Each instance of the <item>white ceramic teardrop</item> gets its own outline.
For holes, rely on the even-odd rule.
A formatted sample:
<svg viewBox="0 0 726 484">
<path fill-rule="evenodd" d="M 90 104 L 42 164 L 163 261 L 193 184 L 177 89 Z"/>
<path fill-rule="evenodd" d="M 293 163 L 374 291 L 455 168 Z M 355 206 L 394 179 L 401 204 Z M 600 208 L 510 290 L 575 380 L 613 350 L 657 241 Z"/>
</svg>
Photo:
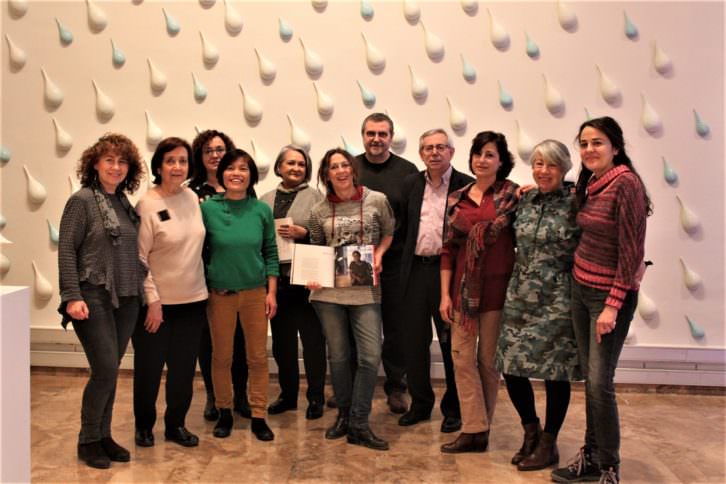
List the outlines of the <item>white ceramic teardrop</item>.
<svg viewBox="0 0 726 484">
<path fill-rule="evenodd" d="M 0 275 L 3 276 L 10 270 L 11 264 L 9 258 L 4 254 L 0 252 Z"/>
<path fill-rule="evenodd" d="M 6 245 L 13 244 L 13 242 L 6 238 L 4 235 L 0 233 L 0 245 Z"/>
<path fill-rule="evenodd" d="M 321 12 L 325 10 L 327 8 L 328 2 L 327 0 L 311 0 L 311 4 L 314 10 Z"/>
<path fill-rule="evenodd" d="M 151 89 L 155 94 L 159 94 L 164 91 L 167 85 L 167 77 L 162 71 L 157 68 L 150 58 L 147 58 L 147 64 L 149 68 L 150 76 L 150 83 Z"/>
<path fill-rule="evenodd" d="M 490 38 L 491 42 L 495 48 L 501 51 L 505 50 L 509 47 L 510 41 L 510 36 L 506 30 L 497 20 L 489 9 L 487 9 L 489 18 L 490 34 Z"/>
<path fill-rule="evenodd" d="M 421 10 L 419 5 L 416 0 L 404 0 L 403 5 L 403 10 L 404 16 L 409 23 L 414 24 L 419 20 L 421 14 Z"/>
<path fill-rule="evenodd" d="M 214 6 L 216 0 L 199 0 L 200 5 L 204 8 L 208 9 Z"/>
<path fill-rule="evenodd" d="M 243 113 L 245 118 L 249 123 L 254 124 L 258 123 L 262 118 L 263 112 L 261 104 L 255 99 L 253 97 L 246 93 L 242 85 L 239 83 L 239 88 L 243 97 Z"/>
<path fill-rule="evenodd" d="M 640 315 L 642 319 L 646 320 L 650 320 L 656 315 L 657 311 L 657 307 L 655 303 L 641 288 L 638 295 L 638 303 L 637 308 Z"/>
<path fill-rule="evenodd" d="M 63 93 L 57 85 L 47 74 L 45 70 L 41 66 L 41 71 L 44 82 L 44 98 L 47 106 L 52 109 L 56 109 L 61 105 L 64 99 Z"/>
<path fill-rule="evenodd" d="M 32 176 L 29 170 L 26 165 L 23 165 L 23 169 L 25 173 L 27 179 L 27 183 L 28 197 L 31 203 L 36 205 L 40 205 L 46 200 L 47 196 L 47 191 L 43 185 L 36 179 Z"/>
<path fill-rule="evenodd" d="M 328 117 L 332 115 L 334 110 L 334 104 L 332 98 L 319 87 L 317 83 L 313 80 L 313 84 L 316 94 L 317 103 L 316 104 L 319 115 L 323 117 Z"/>
<path fill-rule="evenodd" d="M 416 75 L 411 65 L 409 65 L 410 78 L 411 82 L 411 93 L 414 99 L 419 102 L 424 102 L 428 95 L 428 88 L 425 82 Z"/>
<path fill-rule="evenodd" d="M 197 77 L 194 73 L 192 73 L 194 98 L 198 102 L 202 102 L 207 98 L 208 92 L 206 88 Z"/>
<path fill-rule="evenodd" d="M 680 221 L 683 228 L 687 233 L 691 233 L 695 231 L 699 228 L 700 224 L 700 220 L 696 213 L 691 210 L 682 200 L 677 194 L 676 196 L 677 200 L 680 206 Z"/>
<path fill-rule="evenodd" d="M 91 30 L 96 33 L 100 32 L 106 28 L 108 21 L 107 17 L 105 13 L 101 8 L 96 5 L 95 1 L 91 0 L 86 0 L 87 8 L 88 23 Z"/>
<path fill-rule="evenodd" d="M 366 51 L 366 60 L 368 67 L 371 71 L 375 73 L 379 73 L 385 68 L 386 62 L 385 56 L 383 54 L 377 47 L 370 43 L 364 33 L 361 32 L 365 47 Z"/>
<path fill-rule="evenodd" d="M 238 11 L 232 6 L 230 0 L 225 0 L 225 27 L 228 32 L 233 35 L 236 35 L 240 33 L 243 27 L 243 23 L 242 18 Z"/>
<path fill-rule="evenodd" d="M 469 15 L 474 15 L 477 13 L 478 9 L 478 1 L 476 0 L 461 0 L 461 6 L 463 10 L 463 11 Z"/>
<path fill-rule="evenodd" d="M 601 95 L 605 101 L 607 103 L 611 105 L 618 103 L 621 98 L 621 92 L 617 85 L 602 71 L 600 67 L 596 65 L 596 68 L 599 74 L 599 86 Z"/>
<path fill-rule="evenodd" d="M 258 60 L 259 74 L 263 82 L 269 83 L 273 81 L 276 77 L 277 69 L 274 63 L 261 54 L 256 47 L 254 50 Z"/>
<path fill-rule="evenodd" d="M 270 159 L 265 152 L 258 148 L 257 144 L 253 138 L 251 138 L 252 155 L 258 169 L 260 173 L 260 179 L 264 179 L 268 172 L 271 164 Z"/>
<path fill-rule="evenodd" d="M 291 144 L 292 144 L 301 148 L 307 152 L 309 152 L 311 144 L 309 136 L 294 122 L 288 113 L 287 118 L 290 126 L 290 130 Z"/>
<path fill-rule="evenodd" d="M 402 128 L 401 124 L 397 122 L 395 126 L 393 137 L 391 142 L 391 146 L 398 154 L 402 153 L 405 149 L 407 142 L 405 130 Z M 389 111 L 386 109 L 386 114 L 392 117 Z"/>
<path fill-rule="evenodd" d="M 547 77 L 544 74 L 543 76 L 545 88 L 545 104 L 547 109 L 551 114 L 556 115 L 562 113 L 565 107 L 564 99 L 561 94 L 549 81 Z"/>
<path fill-rule="evenodd" d="M 466 130 L 467 124 L 467 119 L 463 112 L 454 105 L 449 97 L 446 98 L 449 109 L 450 124 L 454 132 L 459 133 Z"/>
<path fill-rule="evenodd" d="M 20 70 L 25 64 L 27 60 L 27 55 L 24 50 L 19 47 L 13 42 L 8 34 L 5 35 L 9 51 L 9 58 L 10 66 L 15 70 Z"/>
<path fill-rule="evenodd" d="M 444 55 L 445 51 L 444 45 L 442 40 L 436 34 L 431 33 L 426 27 L 422 20 L 420 23 L 422 27 L 424 35 L 425 47 L 426 52 L 429 58 L 434 61 L 438 61 L 442 59 Z"/>
<path fill-rule="evenodd" d="M 653 42 L 653 65 L 656 71 L 660 74 L 664 76 L 668 74 L 672 71 L 673 65 L 671 60 L 669 56 L 661 49 L 659 47 L 656 42 Z"/>
<path fill-rule="evenodd" d="M 156 124 L 148 111 L 145 111 L 146 122 L 147 126 L 146 139 L 148 144 L 154 146 L 160 142 L 163 136 L 163 133 L 160 127 Z"/>
<path fill-rule="evenodd" d="M 515 121 L 517 132 L 517 150 L 521 160 L 528 164 L 531 155 L 534 149 L 535 144 L 532 140 L 522 128 L 518 121 Z"/>
<path fill-rule="evenodd" d="M 702 283 L 702 279 L 700 275 L 691 269 L 685 262 L 683 258 L 679 258 L 680 263 L 682 268 L 682 272 L 683 280 L 685 287 L 690 291 L 697 289 Z"/>
<path fill-rule="evenodd" d="M 73 144 L 73 140 L 70 134 L 62 128 L 56 119 L 52 117 L 52 122 L 54 126 L 56 142 L 56 149 L 60 152 L 67 152 L 71 148 Z"/>
<path fill-rule="evenodd" d="M 653 135 L 659 133 L 662 127 L 661 119 L 655 110 L 647 100 L 644 94 L 641 94 L 642 104 L 641 121 L 644 128 L 649 134 Z"/>
<path fill-rule="evenodd" d="M 112 118 L 115 113 L 115 107 L 112 99 L 99 88 L 95 80 L 92 80 L 92 84 L 94 88 L 96 95 L 96 112 L 98 117 L 103 120 L 108 120 Z"/>
<path fill-rule="evenodd" d="M 24 16 L 28 9 L 28 0 L 8 0 L 8 8 L 11 14 L 15 18 L 19 18 Z"/>
<path fill-rule="evenodd" d="M 201 31 L 199 32 L 202 45 L 202 56 L 204 64 L 208 67 L 214 66 L 217 62 L 219 58 L 219 49 L 209 41 Z"/>
<path fill-rule="evenodd" d="M 558 20 L 562 28 L 567 31 L 570 32 L 576 29 L 578 22 L 577 17 L 574 11 L 571 7 L 560 0 L 558 0 Z"/>
<path fill-rule="evenodd" d="M 72 194 L 76 192 L 81 188 L 79 183 L 77 179 L 73 176 L 69 175 L 68 180 L 69 178 L 70 193 Z"/>
<path fill-rule="evenodd" d="M 42 301 L 47 301 L 52 297 L 53 293 L 53 287 L 49 281 L 43 275 L 39 270 L 35 261 L 32 261 L 32 266 L 34 273 L 34 288 L 35 294 L 38 299 Z"/>
<path fill-rule="evenodd" d="M 323 64 L 321 59 L 319 55 L 315 52 L 307 48 L 301 37 L 299 40 L 303 50 L 304 56 L 304 63 L 305 69 L 309 76 L 315 78 L 319 77 L 323 71 Z"/>
</svg>

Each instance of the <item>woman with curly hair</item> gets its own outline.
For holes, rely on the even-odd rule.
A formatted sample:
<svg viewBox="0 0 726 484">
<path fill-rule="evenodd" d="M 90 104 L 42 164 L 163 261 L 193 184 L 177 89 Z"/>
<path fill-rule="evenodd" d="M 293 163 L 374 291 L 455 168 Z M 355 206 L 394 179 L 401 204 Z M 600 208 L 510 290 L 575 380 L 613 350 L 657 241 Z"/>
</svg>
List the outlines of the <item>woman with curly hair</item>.
<svg viewBox="0 0 726 484">
<path fill-rule="evenodd" d="M 137 240 L 139 219 L 126 196 L 137 189 L 144 174 L 143 162 L 135 145 L 124 135 L 107 133 L 83 153 L 77 172 L 83 186 L 67 201 L 61 220 L 58 252 L 62 323 L 64 327 L 71 321 L 90 365 L 90 376 L 83 395 L 77 456 L 92 468 L 108 468 L 111 461 L 126 462 L 130 460 L 130 453 L 111 438 L 111 420 L 119 365 L 135 326 L 143 293 L 143 283 L 146 272 L 139 258 Z"/>
</svg>

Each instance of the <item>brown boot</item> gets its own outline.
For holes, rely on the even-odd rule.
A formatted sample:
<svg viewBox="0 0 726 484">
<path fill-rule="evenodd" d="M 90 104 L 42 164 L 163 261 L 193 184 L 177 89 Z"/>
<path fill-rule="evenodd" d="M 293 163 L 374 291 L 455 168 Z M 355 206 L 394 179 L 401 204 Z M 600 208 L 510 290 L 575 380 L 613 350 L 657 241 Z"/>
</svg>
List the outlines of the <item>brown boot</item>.
<svg viewBox="0 0 726 484">
<path fill-rule="evenodd" d="M 520 449 L 511 459 L 511 464 L 516 465 L 520 463 L 524 459 L 533 453 L 539 441 L 542 431 L 539 421 L 538 422 L 523 425 L 524 431 L 524 438 L 523 443 Z"/>
<path fill-rule="evenodd" d="M 484 452 L 487 450 L 488 445 L 489 431 L 484 432 L 474 433 L 461 433 L 455 441 L 445 444 L 441 446 L 441 452 L 446 453 Z"/>
<path fill-rule="evenodd" d="M 546 432 L 542 432 L 539 442 L 533 453 L 521 461 L 517 466 L 518 471 L 531 471 L 543 469 L 559 462 L 559 455 L 556 443 L 556 436 Z"/>
</svg>

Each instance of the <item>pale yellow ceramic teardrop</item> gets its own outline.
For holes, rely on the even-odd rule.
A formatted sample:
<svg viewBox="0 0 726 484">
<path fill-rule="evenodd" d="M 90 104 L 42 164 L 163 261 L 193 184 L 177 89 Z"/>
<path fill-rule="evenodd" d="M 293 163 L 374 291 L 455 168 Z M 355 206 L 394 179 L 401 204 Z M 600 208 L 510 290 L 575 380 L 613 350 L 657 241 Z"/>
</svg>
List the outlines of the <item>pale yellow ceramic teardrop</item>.
<svg viewBox="0 0 726 484">
<path fill-rule="evenodd" d="M 691 210 L 682 200 L 677 194 L 676 196 L 677 200 L 680 206 L 680 221 L 683 228 L 687 233 L 692 233 L 696 231 L 700 226 L 700 222 L 699 218 L 696 213 Z"/>
<path fill-rule="evenodd" d="M 411 92 L 412 96 L 417 102 L 421 102 L 425 101 L 428 95 L 428 88 L 425 82 L 417 76 L 413 69 L 411 65 L 409 65 L 409 69 L 411 85 Z"/>
<path fill-rule="evenodd" d="M 167 77 L 162 71 L 157 68 L 150 58 L 147 58 L 147 64 L 149 68 L 150 76 L 150 83 L 151 89 L 155 94 L 159 94 L 164 91 L 167 85 Z"/>
<path fill-rule="evenodd" d="M 416 0 L 404 0 L 403 5 L 403 10 L 404 16 L 409 23 L 414 24 L 419 20 L 421 14 L 421 10 L 419 5 Z"/>
<path fill-rule="evenodd" d="M 659 133 L 662 128 L 662 123 L 658 114 L 647 100 L 644 94 L 641 94 L 642 104 L 641 121 L 644 128 L 649 134 L 653 135 Z"/>
<path fill-rule="evenodd" d="M 304 63 L 305 69 L 309 76 L 313 78 L 318 78 L 322 74 L 323 70 L 323 64 L 321 59 L 319 55 L 315 52 L 307 48 L 302 38 L 299 38 L 300 43 L 303 50 L 304 56 Z"/>
<path fill-rule="evenodd" d="M 36 179 L 32 176 L 27 166 L 23 164 L 23 169 L 25 173 L 27 181 L 28 198 L 31 203 L 35 205 L 40 205 L 46 200 L 47 196 L 47 191 L 43 185 Z"/>
<path fill-rule="evenodd" d="M 110 119 L 114 116 L 115 112 L 115 107 L 112 99 L 99 88 L 95 80 L 92 80 L 92 84 L 94 88 L 96 95 L 96 112 L 98 117 L 103 120 L 106 121 Z"/>
<path fill-rule="evenodd" d="M 27 55 L 25 51 L 19 47 L 13 42 L 7 33 L 5 36 L 8 47 L 9 53 L 9 57 L 8 57 L 11 68 L 17 71 L 21 69 L 25 64 L 27 60 Z"/>
<path fill-rule="evenodd" d="M 268 172 L 271 164 L 270 159 L 264 151 L 260 149 L 253 138 L 251 138 L 251 142 L 252 152 L 253 158 L 259 171 L 260 179 L 264 179 Z"/>
<path fill-rule="evenodd" d="M 4 253 L 0 252 L 0 276 L 4 276 L 10 270 L 11 264 L 10 260 Z"/>
<path fill-rule="evenodd" d="M 41 71 L 44 82 L 44 97 L 46 105 L 51 109 L 56 109 L 61 105 L 64 99 L 63 93 L 57 85 L 48 75 L 42 66 Z"/>
<path fill-rule="evenodd" d="M 364 33 L 361 32 L 365 47 L 366 51 L 366 60 L 368 67 L 371 71 L 375 73 L 379 73 L 385 68 L 386 62 L 385 56 L 383 54 L 377 47 L 370 43 Z"/>
<path fill-rule="evenodd" d="M 621 92 L 618 86 L 602 71 L 600 67 L 596 65 L 599 76 L 599 86 L 601 95 L 604 101 L 610 105 L 617 104 L 621 99 Z"/>
<path fill-rule="evenodd" d="M 76 192 L 81 188 L 79 183 L 76 177 L 74 176 L 70 176 L 70 174 L 68 178 L 69 180 L 70 194 L 72 194 Z"/>
<path fill-rule="evenodd" d="M 560 0 L 558 0 L 557 6 L 558 8 L 558 20 L 562 28 L 567 31 L 572 32 L 577 26 L 578 22 L 577 17 L 573 9 L 569 5 L 565 3 Z"/>
<path fill-rule="evenodd" d="M 698 288 L 702 284 L 702 280 L 701 276 L 690 268 L 685 262 L 683 258 L 679 258 L 682 270 L 683 283 L 688 290 L 692 291 Z"/>
<path fill-rule="evenodd" d="M 146 122 L 147 126 L 146 139 L 148 144 L 154 146 L 159 143 L 163 137 L 163 133 L 161 129 L 155 122 L 148 111 L 145 111 Z"/>
<path fill-rule="evenodd" d="M 258 123 L 262 118 L 263 114 L 263 110 L 261 104 L 254 98 L 245 92 L 243 86 L 239 83 L 239 88 L 243 97 L 243 113 L 245 118 L 249 123 L 254 124 Z"/>
<path fill-rule="evenodd" d="M 261 54 L 256 47 L 254 50 L 258 60 L 259 74 L 263 82 L 268 83 L 272 82 L 275 78 L 277 73 L 277 69 L 273 62 Z"/>
<path fill-rule="evenodd" d="M 565 105 L 564 100 L 560 92 L 555 88 L 544 74 L 543 75 L 545 90 L 545 104 L 547 109 L 551 114 L 556 115 L 561 113 L 564 111 Z"/>
<path fill-rule="evenodd" d="M 53 293 L 53 287 L 46 277 L 39 270 L 35 261 L 31 261 L 34 274 L 34 291 L 37 298 L 41 301 L 47 301 L 52 297 Z"/>
<path fill-rule="evenodd" d="M 454 105 L 449 97 L 446 98 L 449 109 L 449 113 L 450 123 L 452 130 L 458 134 L 466 130 L 467 124 L 467 119 L 463 112 Z"/>
<path fill-rule="evenodd" d="M 527 133 L 523 129 L 520 124 L 519 121 L 515 121 L 517 134 L 517 149 L 520 159 L 526 163 L 529 163 L 530 157 L 534 149 L 535 144 Z"/>
<path fill-rule="evenodd" d="M 98 33 L 105 29 L 107 25 L 108 21 L 107 17 L 105 13 L 101 8 L 96 5 L 95 1 L 91 0 L 86 0 L 87 8 L 87 12 L 88 22 L 89 26 L 93 32 Z"/>
<path fill-rule="evenodd" d="M 54 126 L 56 143 L 56 149 L 60 152 L 67 152 L 71 148 L 73 144 L 73 140 L 71 136 L 68 132 L 64 130 L 55 118 L 52 118 L 52 122 Z"/>
<path fill-rule="evenodd" d="M 313 81 L 314 89 L 316 93 L 316 98 L 317 100 L 316 105 L 319 115 L 325 118 L 331 116 L 334 111 L 334 104 L 332 98 L 324 91 L 320 88 L 317 82 Z"/>
<path fill-rule="evenodd" d="M 240 33 L 243 27 L 243 23 L 242 18 L 238 11 L 233 7 L 230 0 L 225 0 L 225 27 L 228 32 L 232 35 L 236 35 Z"/>
<path fill-rule="evenodd" d="M 655 69 L 659 74 L 663 75 L 667 75 L 672 71 L 673 65 L 671 60 L 669 56 L 658 46 L 656 42 L 653 42 L 653 65 Z"/>
<path fill-rule="evenodd" d="M 657 312 L 657 308 L 655 303 L 641 288 L 638 295 L 638 303 L 637 308 L 640 315 L 642 319 L 646 320 L 650 320 L 655 316 Z"/>
<path fill-rule="evenodd" d="M 425 48 L 427 55 L 432 61 L 440 61 L 444 56 L 445 50 L 443 42 L 439 37 L 428 30 L 423 21 L 420 21 L 424 34 Z"/>
<path fill-rule="evenodd" d="M 287 117 L 290 127 L 290 132 L 291 144 L 301 148 L 307 152 L 309 152 L 311 144 L 309 136 L 295 123 L 288 113 Z"/>
<path fill-rule="evenodd" d="M 199 33 L 202 45 L 202 55 L 205 66 L 210 67 L 214 66 L 218 62 L 219 56 L 219 51 L 216 46 L 211 43 L 201 31 Z"/>
<path fill-rule="evenodd" d="M 489 18 L 490 34 L 490 39 L 493 46 L 497 49 L 501 51 L 508 49 L 510 42 L 510 36 L 506 30 L 497 20 L 489 9 L 487 9 Z"/>
<path fill-rule="evenodd" d="M 19 18 L 25 15 L 28 9 L 28 0 L 8 0 L 8 8 L 11 14 L 15 18 Z"/>
</svg>

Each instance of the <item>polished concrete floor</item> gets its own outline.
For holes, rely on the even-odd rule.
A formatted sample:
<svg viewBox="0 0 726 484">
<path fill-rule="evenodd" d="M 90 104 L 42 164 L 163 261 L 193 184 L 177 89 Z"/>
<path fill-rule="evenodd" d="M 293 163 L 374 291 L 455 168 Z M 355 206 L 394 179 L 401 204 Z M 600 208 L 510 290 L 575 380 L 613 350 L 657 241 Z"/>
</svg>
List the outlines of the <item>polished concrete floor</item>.
<svg viewBox="0 0 726 484">
<path fill-rule="evenodd" d="M 382 390 L 377 387 L 371 420 L 374 431 L 391 443 L 391 451 L 378 452 L 346 444 L 345 440 L 325 441 L 323 431 L 334 421 L 336 411 L 327 409 L 323 419 L 308 421 L 304 419 L 305 398 L 300 399 L 300 410 L 269 417 L 268 422 L 277 436 L 272 443 L 258 442 L 250 433 L 248 420 L 237 418 L 231 438 L 218 440 L 211 435 L 213 424 L 203 421 L 204 394 L 201 379 L 196 382 L 194 399 L 187 421 L 187 427 L 200 436 L 200 447 L 188 449 L 163 441 L 163 421 L 155 428 L 156 444 L 154 448 L 136 448 L 133 442 L 132 378 L 128 373 L 120 376 L 113 425 L 115 439 L 132 451 L 132 462 L 123 464 L 114 463 L 110 470 L 93 470 L 78 462 L 76 452 L 80 402 L 86 376 L 81 372 L 34 370 L 32 376 L 32 481 L 37 482 L 372 482 L 492 483 L 549 482 L 549 470 L 521 473 L 508 462 L 521 443 L 521 429 L 505 390 L 501 389 L 488 452 L 482 454 L 454 455 L 442 454 L 438 448 L 456 435 L 439 433 L 441 415 L 435 410 L 431 420 L 406 429 L 397 425 L 397 416 L 388 411 Z M 725 398 L 722 391 L 709 395 L 639 391 L 629 388 L 618 393 L 622 427 L 622 480 L 631 483 L 726 483 L 725 454 Z M 580 386 L 574 390 L 570 410 L 559 440 L 562 465 L 574 454 L 581 444 L 584 426 L 584 397 Z M 538 407 L 542 415 L 543 392 L 537 389 Z M 274 398 L 276 389 L 271 389 L 270 396 Z"/>
</svg>

